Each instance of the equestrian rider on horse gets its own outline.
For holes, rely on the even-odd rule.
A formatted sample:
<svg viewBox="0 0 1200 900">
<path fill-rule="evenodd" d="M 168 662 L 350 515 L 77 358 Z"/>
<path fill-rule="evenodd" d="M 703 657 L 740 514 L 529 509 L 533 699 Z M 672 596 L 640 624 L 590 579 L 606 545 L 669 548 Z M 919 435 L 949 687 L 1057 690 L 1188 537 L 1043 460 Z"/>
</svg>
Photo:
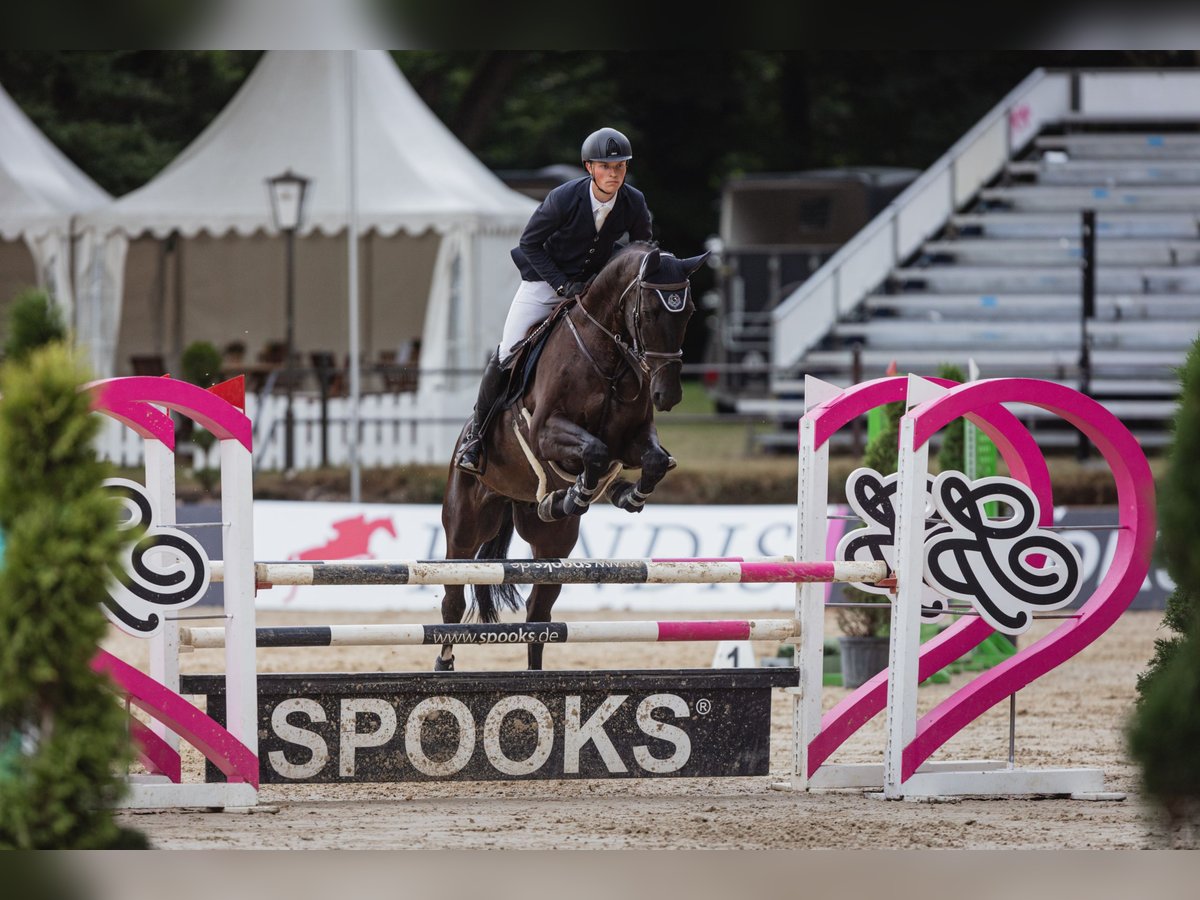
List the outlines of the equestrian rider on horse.
<svg viewBox="0 0 1200 900">
<path fill-rule="evenodd" d="M 464 436 L 455 464 L 464 471 L 481 474 L 484 464 L 482 425 L 509 380 L 505 367 L 515 345 L 525 337 L 531 327 L 545 320 L 562 300 L 577 297 L 610 259 L 619 239 L 651 241 L 651 216 L 643 193 L 624 183 L 632 148 L 625 134 L 607 126 L 590 134 L 582 144 L 581 158 L 588 175 L 554 188 L 536 209 L 511 255 L 523 278 L 511 304 L 497 351 L 490 357 L 482 377 L 473 417 Z"/>
</svg>

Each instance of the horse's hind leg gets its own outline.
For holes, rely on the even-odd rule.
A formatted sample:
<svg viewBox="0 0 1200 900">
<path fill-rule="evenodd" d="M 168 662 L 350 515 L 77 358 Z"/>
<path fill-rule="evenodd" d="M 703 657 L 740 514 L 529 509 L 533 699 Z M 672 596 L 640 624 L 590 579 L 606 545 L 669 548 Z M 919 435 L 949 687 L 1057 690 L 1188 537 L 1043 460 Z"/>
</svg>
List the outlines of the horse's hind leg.
<svg viewBox="0 0 1200 900">
<path fill-rule="evenodd" d="M 447 559 L 473 559 L 481 546 L 497 534 L 504 520 L 505 498 L 488 490 L 473 476 L 452 467 L 442 508 L 442 522 L 446 537 Z M 462 622 L 466 609 L 465 590 L 463 585 L 445 585 L 441 609 L 443 623 L 452 624 Z M 454 669 L 453 643 L 443 644 L 434 666 L 435 671 L 449 671 Z"/>
<path fill-rule="evenodd" d="M 514 509 L 517 533 L 530 544 L 533 557 L 539 559 L 567 557 L 571 552 L 578 538 L 580 519 L 574 516 L 562 522 L 547 523 L 541 520 L 532 505 L 517 504 Z M 562 585 L 534 585 L 527 602 L 526 613 L 526 622 L 550 622 L 552 608 L 562 589 Z M 530 643 L 528 647 L 528 668 L 533 671 L 542 669 L 544 644 Z"/>
<path fill-rule="evenodd" d="M 446 585 L 441 607 L 441 611 L 443 623 L 457 623 L 462 621 L 466 606 L 464 587 L 460 585 Z M 434 671 L 454 671 L 454 663 L 453 644 L 443 644 L 434 665 Z"/>
</svg>

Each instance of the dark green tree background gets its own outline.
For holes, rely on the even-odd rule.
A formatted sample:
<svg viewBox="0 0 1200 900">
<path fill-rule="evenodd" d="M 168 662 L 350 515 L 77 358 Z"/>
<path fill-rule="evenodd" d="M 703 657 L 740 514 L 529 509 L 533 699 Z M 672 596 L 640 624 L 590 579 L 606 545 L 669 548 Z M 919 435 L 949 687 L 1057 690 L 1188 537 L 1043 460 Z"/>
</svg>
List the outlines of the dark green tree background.
<svg viewBox="0 0 1200 900">
<path fill-rule="evenodd" d="M 491 168 L 532 168 L 576 160 L 582 137 L 603 122 L 627 130 L 636 145 L 632 178 L 650 194 L 665 244 L 691 247 L 716 231 L 718 192 L 725 177 L 742 173 L 851 165 L 927 166 L 1038 65 L 1195 65 L 1193 53 L 1134 51 L 1096 53 L 971 51 L 464 51 L 396 51 L 395 59 L 424 100 L 463 142 Z M 171 161 L 223 109 L 261 55 L 254 51 L 4 51 L 0 51 L 0 83 L 48 136 L 103 187 L 118 195 L 139 187 Z"/>
<path fill-rule="evenodd" d="M 576 164 L 583 136 L 603 124 L 628 133 L 636 149 L 630 180 L 649 195 L 658 241 L 679 254 L 694 255 L 718 228 L 720 192 L 726 178 L 747 173 L 864 165 L 929 166 L 1037 66 L 1195 66 L 1196 54 L 1190 51 L 913 51 L 891 50 L 752 51 L 736 50 L 526 51 L 395 51 L 399 66 L 428 105 L 474 154 L 492 169 L 534 169 L 557 163 Z M 141 186 L 163 168 L 222 110 L 261 55 L 254 51 L 0 51 L 0 84 L 74 162 L 116 196 Z M 437 14 L 398 0 L 391 5 L 410 14 L 413 29 L 425 23 L 437 34 Z M 692 360 L 703 345 L 705 329 L 693 327 L 685 351 Z M 707 267 L 693 279 L 698 296 L 712 285 Z"/>
</svg>

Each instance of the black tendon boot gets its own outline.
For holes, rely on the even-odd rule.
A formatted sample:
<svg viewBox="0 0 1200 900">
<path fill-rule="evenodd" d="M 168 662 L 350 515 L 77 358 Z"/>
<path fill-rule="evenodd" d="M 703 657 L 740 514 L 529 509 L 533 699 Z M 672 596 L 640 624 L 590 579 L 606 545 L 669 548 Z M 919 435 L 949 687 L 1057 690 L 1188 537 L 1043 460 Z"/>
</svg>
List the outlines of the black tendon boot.
<svg viewBox="0 0 1200 900">
<path fill-rule="evenodd" d="M 456 462 L 458 468 L 474 474 L 482 474 L 484 467 L 483 426 L 496 401 L 503 390 L 507 381 L 507 373 L 500 365 L 495 351 L 490 357 L 482 377 L 472 419 L 468 424 L 468 429 L 464 435 Z"/>
</svg>

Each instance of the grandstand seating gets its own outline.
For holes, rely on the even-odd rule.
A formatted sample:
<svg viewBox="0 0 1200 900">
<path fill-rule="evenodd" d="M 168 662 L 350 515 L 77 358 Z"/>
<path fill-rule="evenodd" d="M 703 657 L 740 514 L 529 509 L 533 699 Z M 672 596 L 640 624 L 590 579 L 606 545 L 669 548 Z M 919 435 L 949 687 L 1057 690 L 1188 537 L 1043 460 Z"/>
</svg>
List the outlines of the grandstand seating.
<svg viewBox="0 0 1200 900">
<path fill-rule="evenodd" d="M 972 358 L 984 377 L 1033 376 L 1081 387 L 1081 342 L 1088 341 L 1091 369 L 1086 389 L 1127 423 L 1147 448 L 1166 445 L 1178 390 L 1176 372 L 1200 329 L 1200 121 L 1125 118 L 1116 122 L 1073 115 L 1051 124 L 994 178 L 859 303 L 842 315 L 790 373 L 774 379 L 771 399 L 744 400 L 738 407 L 792 421 L 802 405 L 802 375 L 809 374 L 840 385 L 881 375 L 893 360 L 901 373 L 935 374 L 942 362 L 965 369 Z M 1084 324 L 1082 317 L 1083 210 L 1096 212 L 1095 316 Z M 1075 432 L 1031 407 L 1018 410 L 1047 446 L 1073 444 Z"/>
</svg>

